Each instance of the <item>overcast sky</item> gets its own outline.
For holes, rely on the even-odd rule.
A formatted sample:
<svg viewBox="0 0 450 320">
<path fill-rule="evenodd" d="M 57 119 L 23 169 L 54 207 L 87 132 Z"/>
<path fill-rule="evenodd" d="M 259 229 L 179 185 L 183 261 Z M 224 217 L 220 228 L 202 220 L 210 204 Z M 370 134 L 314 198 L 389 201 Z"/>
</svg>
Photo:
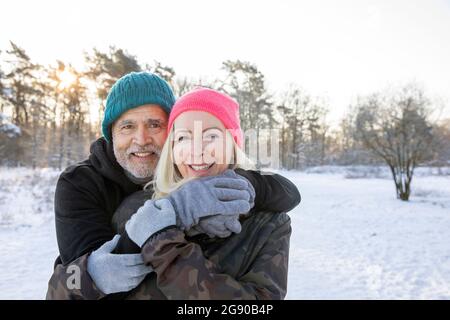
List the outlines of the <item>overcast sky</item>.
<svg viewBox="0 0 450 320">
<path fill-rule="evenodd" d="M 321 0 L 309 1 L 288 0 L 258 1 L 229 0 L 225 1 L 200 0 L 188 1 L 114 1 L 73 0 L 58 1 L 42 0 L 36 1 L 11 0 L 1 2 L 0 17 L 0 49 L 5 49 L 10 39 L 24 48 L 34 60 L 46 64 L 61 59 L 82 66 L 82 51 L 94 47 L 105 49 L 111 44 L 137 55 L 141 62 L 159 61 L 174 68 L 180 76 L 213 76 L 219 72 L 222 61 L 229 59 L 240 59 L 255 63 L 266 76 L 269 90 L 280 91 L 290 83 L 296 83 L 315 95 L 328 96 L 333 118 L 337 119 L 357 95 L 414 80 L 422 84 L 429 93 L 450 102 L 450 0 L 396 1 Z"/>
</svg>

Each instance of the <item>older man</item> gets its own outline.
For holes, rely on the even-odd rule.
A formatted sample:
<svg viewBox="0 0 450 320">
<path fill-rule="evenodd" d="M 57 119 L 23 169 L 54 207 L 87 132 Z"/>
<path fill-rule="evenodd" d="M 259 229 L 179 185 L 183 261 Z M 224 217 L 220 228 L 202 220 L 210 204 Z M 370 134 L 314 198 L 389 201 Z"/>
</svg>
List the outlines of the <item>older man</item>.
<svg viewBox="0 0 450 320">
<path fill-rule="evenodd" d="M 167 137 L 166 131 L 168 116 L 175 101 L 173 93 L 167 82 L 156 75 L 146 72 L 128 74 L 117 81 L 108 95 L 104 118 L 102 124 L 103 137 L 94 142 L 91 146 L 89 159 L 65 169 L 58 180 L 55 197 L 55 217 L 57 237 L 60 255 L 56 261 L 54 273 L 49 283 L 47 299 L 98 299 L 110 294 L 129 291 L 137 287 L 152 270 L 144 264 L 140 253 L 118 254 L 112 253 L 123 241 L 127 241 L 127 234 L 116 236 L 111 220 L 115 212 L 125 198 L 141 190 L 144 185 L 151 180 L 158 161 L 161 149 Z M 274 211 L 288 211 L 299 203 L 301 197 L 294 185 L 286 179 L 278 175 L 264 176 L 255 171 L 240 171 L 238 176 L 218 176 L 214 178 L 220 180 L 220 185 L 226 185 L 230 188 L 238 188 L 243 198 L 229 199 L 241 204 L 243 212 L 253 206 Z M 201 198 L 204 203 L 215 201 L 187 186 L 184 190 L 186 196 Z M 202 207 L 189 211 L 198 213 L 200 217 L 224 214 L 228 208 L 221 206 L 221 212 L 202 212 Z M 207 206 L 209 211 L 215 206 Z M 180 222 L 187 218 L 181 217 Z M 235 205 L 230 210 L 235 210 Z"/>
</svg>

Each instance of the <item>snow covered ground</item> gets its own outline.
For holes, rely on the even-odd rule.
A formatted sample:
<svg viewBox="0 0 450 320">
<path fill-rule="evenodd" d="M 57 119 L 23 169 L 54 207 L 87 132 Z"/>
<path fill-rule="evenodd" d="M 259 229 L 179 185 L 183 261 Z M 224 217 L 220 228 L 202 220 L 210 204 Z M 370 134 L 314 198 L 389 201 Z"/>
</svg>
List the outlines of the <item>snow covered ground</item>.
<svg viewBox="0 0 450 320">
<path fill-rule="evenodd" d="M 383 169 L 323 167 L 301 172 L 281 172 L 296 183 L 302 194 L 302 204 L 290 213 L 293 230 L 291 242 L 288 291 L 287 299 L 450 299 L 450 177 L 448 170 L 439 172 L 429 169 L 420 169 L 413 182 L 413 195 L 410 202 L 402 202 L 395 199 L 393 185 Z M 51 170 L 10 169 L 0 167 L 0 299 L 44 299 L 57 250 L 52 209 L 54 186 L 59 173 Z"/>
<path fill-rule="evenodd" d="M 410 202 L 405 203 L 395 199 L 393 185 L 390 180 L 376 179 L 344 179 L 342 175 L 290 173 L 285 174 L 297 184 L 303 196 L 302 204 L 291 214 L 293 229 L 291 241 L 288 299 L 450 299 L 450 177 L 419 177 L 414 181 L 415 193 Z"/>
<path fill-rule="evenodd" d="M 53 204 L 54 190 L 59 173 L 52 170 L 10 169 L 0 168 L 0 299 L 44 299 L 46 294 L 48 281 L 52 273 L 53 263 L 58 254 L 53 215 Z"/>
</svg>

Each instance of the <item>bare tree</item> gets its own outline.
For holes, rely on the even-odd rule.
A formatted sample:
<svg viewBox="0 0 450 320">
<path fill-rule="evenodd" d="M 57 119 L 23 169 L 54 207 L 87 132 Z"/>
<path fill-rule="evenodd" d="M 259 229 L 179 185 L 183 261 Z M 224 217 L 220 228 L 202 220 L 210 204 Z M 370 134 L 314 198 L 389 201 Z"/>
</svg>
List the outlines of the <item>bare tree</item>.
<svg viewBox="0 0 450 320">
<path fill-rule="evenodd" d="M 298 169 L 300 165 L 316 165 L 323 164 L 325 157 L 327 134 L 328 127 L 325 122 L 327 111 L 323 104 L 308 94 L 302 89 L 295 86 L 291 85 L 288 90 L 281 94 L 280 104 L 277 108 L 282 118 L 281 125 L 281 146 L 282 154 L 281 158 L 283 166 L 288 169 Z"/>
<path fill-rule="evenodd" d="M 179 97 L 183 95 L 193 89 L 200 86 L 205 86 L 202 82 L 201 79 L 196 80 L 187 78 L 188 77 L 176 77 L 173 81 L 172 85 L 174 93 L 176 97 Z M 206 88 L 207 87 L 211 87 L 211 85 L 206 85 Z"/>
<path fill-rule="evenodd" d="M 357 138 L 361 140 L 368 149 L 383 159 L 390 168 L 395 185 L 397 198 L 406 201 L 410 198 L 411 184 L 415 168 L 421 163 L 432 156 L 432 127 L 429 120 L 431 114 L 430 103 L 421 88 L 410 84 L 392 93 L 386 92 L 371 95 L 365 98 L 360 98 L 357 104 L 356 127 Z"/>
<path fill-rule="evenodd" d="M 379 165 L 383 160 L 379 157 L 375 155 L 371 151 L 367 149 L 361 140 L 357 138 L 356 119 L 357 113 L 356 106 L 350 106 L 348 110 L 341 120 L 337 129 L 334 134 L 334 142 L 335 150 L 333 156 L 337 164 L 342 165 L 353 165 L 357 164 L 366 165 Z"/>
</svg>

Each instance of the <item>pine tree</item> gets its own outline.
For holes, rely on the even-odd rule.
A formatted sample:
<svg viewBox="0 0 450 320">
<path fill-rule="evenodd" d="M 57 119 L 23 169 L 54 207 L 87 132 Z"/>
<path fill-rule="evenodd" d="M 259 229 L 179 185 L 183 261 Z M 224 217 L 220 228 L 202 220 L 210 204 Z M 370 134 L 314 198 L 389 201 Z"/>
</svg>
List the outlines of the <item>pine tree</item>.
<svg viewBox="0 0 450 320">
<path fill-rule="evenodd" d="M 118 79 L 127 74 L 134 71 L 142 71 L 142 68 L 138 62 L 136 57 L 128 53 L 122 49 L 118 49 L 113 46 L 112 45 L 107 53 L 100 51 L 94 48 L 92 53 L 85 53 L 85 59 L 87 66 L 87 70 L 84 75 L 95 85 L 97 96 L 100 102 L 99 105 L 99 118 L 102 119 L 106 98 L 111 88 Z"/>
<path fill-rule="evenodd" d="M 43 133 L 42 125 L 45 120 L 47 110 L 45 98 L 45 93 L 41 85 L 41 78 L 42 66 L 33 62 L 23 49 L 11 41 L 10 43 L 11 48 L 6 51 L 7 55 L 6 61 L 9 65 L 9 71 L 4 77 L 3 85 L 6 92 L 4 96 L 6 103 L 12 107 L 12 122 L 21 128 L 24 134 L 20 138 L 18 143 L 24 150 L 24 159 L 25 163 L 30 163 L 34 169 L 38 164 L 40 151 L 40 143 Z"/>
<path fill-rule="evenodd" d="M 11 48 L 6 51 L 8 57 L 6 61 L 11 66 L 11 71 L 5 75 L 3 84 L 8 93 L 4 97 L 9 104 L 13 107 L 13 123 L 20 126 L 26 126 L 30 123 L 32 110 L 31 109 L 35 106 L 31 103 L 42 93 L 35 89 L 34 85 L 36 82 L 36 73 L 41 67 L 37 64 L 33 63 L 25 51 L 14 43 L 10 42 Z"/>
</svg>

